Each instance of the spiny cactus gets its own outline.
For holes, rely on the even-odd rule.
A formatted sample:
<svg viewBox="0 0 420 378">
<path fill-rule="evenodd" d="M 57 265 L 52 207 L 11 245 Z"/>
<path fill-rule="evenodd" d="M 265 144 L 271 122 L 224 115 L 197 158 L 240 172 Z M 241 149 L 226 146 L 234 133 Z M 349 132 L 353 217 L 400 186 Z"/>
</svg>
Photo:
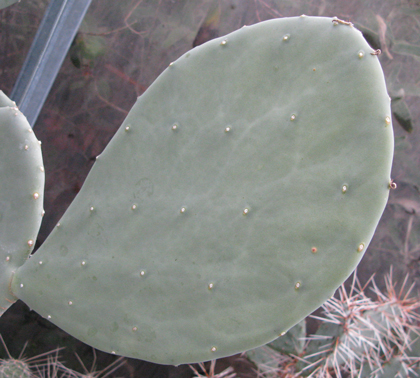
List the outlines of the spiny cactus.
<svg viewBox="0 0 420 378">
<path fill-rule="evenodd" d="M 0 340 L 6 352 L 8 358 L 4 359 L 0 359 L 0 378 L 104 378 L 108 377 L 125 364 L 126 360 L 122 357 L 118 358 L 112 363 L 103 369 L 98 371 L 96 369 L 96 354 L 93 350 L 94 356 L 92 365 L 90 370 L 88 370 L 80 357 L 76 355 L 85 373 L 80 373 L 67 367 L 61 362 L 59 353 L 62 348 L 58 348 L 36 356 L 28 358 L 23 356 L 27 344 L 26 342 L 20 354 L 16 359 L 12 357 L 1 335 Z"/>
<path fill-rule="evenodd" d="M 386 292 L 382 294 L 372 278 L 370 287 L 376 295 L 376 301 L 366 295 L 366 286 L 362 288 L 358 283 L 356 277 L 349 292 L 342 286 L 338 292 L 338 296 L 331 298 L 322 306 L 324 315 L 320 317 L 313 316 L 322 323 L 316 333 L 306 338 L 301 336 L 301 328 L 298 326 L 291 329 L 289 339 L 284 339 L 286 335 L 266 346 L 247 353 L 248 357 L 256 363 L 260 377 L 268 378 L 292 376 L 297 377 L 339 377 L 348 375 L 368 378 L 378 377 L 389 378 L 415 376 L 419 371 L 420 358 L 418 354 L 420 330 L 420 317 L 416 310 L 420 307 L 420 299 L 416 296 L 410 296 L 413 286 L 405 292 L 405 281 L 400 291 L 396 292 L 391 273 L 386 279 Z M 290 348 L 290 340 L 294 340 L 294 348 Z M 304 348 L 301 344 L 306 341 Z"/>
<path fill-rule="evenodd" d="M 38 355 L 30 358 L 24 357 L 24 353 L 27 343 L 25 345 L 17 358 L 13 358 L 10 353 L 2 336 L 0 334 L 0 340 L 7 354 L 8 358 L 4 359 L 0 359 L 0 378 L 58 378 L 61 364 L 59 361 L 59 351 L 63 348 L 58 348 Z M 62 378 L 66 378 L 67 374 L 59 376 Z"/>
<path fill-rule="evenodd" d="M 69 369 L 69 374 L 74 374 L 75 377 L 80 378 L 105 378 L 109 376 L 117 370 L 126 363 L 125 357 L 121 357 L 117 359 L 112 363 L 107 366 L 103 369 L 99 371 L 96 370 L 96 353 L 94 349 L 93 351 L 94 356 L 91 368 L 87 370 L 87 368 L 77 353 L 76 352 L 76 357 L 78 360 L 84 371 L 84 373 L 77 373 Z"/>
<path fill-rule="evenodd" d="M 234 378 L 236 377 L 236 373 L 235 373 L 233 368 L 232 367 L 228 367 L 228 368 L 219 373 L 215 373 L 216 361 L 217 360 L 213 360 L 210 362 L 210 366 L 208 370 L 207 369 L 204 364 L 205 363 L 199 363 L 199 368 L 193 367 L 195 366 L 190 365 L 190 367 L 193 371 L 195 375 L 193 378 Z"/>
<path fill-rule="evenodd" d="M 29 367 L 25 362 L 18 360 L 13 359 L 9 359 L 1 362 L 0 367 L 0 378 L 32 378 L 33 376 L 31 371 Z"/>
<path fill-rule="evenodd" d="M 366 251 L 388 198 L 393 147 L 390 102 L 377 54 L 351 24 L 334 18 L 302 17 L 269 20 L 247 27 L 192 49 L 170 65 L 138 100 L 109 145 L 97 160 L 80 192 L 55 229 L 34 256 L 14 271 L 10 287 L 12 292 L 40 314 L 79 339 L 101 350 L 164 364 L 200 362 L 234 354 L 272 341 L 325 302 L 351 273 Z M 9 281 L 2 283 L 6 293 Z"/>
</svg>

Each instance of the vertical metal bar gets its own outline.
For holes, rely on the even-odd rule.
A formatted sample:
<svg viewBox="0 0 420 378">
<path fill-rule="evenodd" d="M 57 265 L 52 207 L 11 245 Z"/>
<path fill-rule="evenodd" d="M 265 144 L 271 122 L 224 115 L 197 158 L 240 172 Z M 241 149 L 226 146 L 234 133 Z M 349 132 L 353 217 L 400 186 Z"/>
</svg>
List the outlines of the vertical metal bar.
<svg viewBox="0 0 420 378">
<path fill-rule="evenodd" d="M 43 19 L 36 34 L 33 42 L 10 96 L 17 104 L 20 109 L 26 116 L 32 127 L 35 123 L 67 53 L 92 0 L 51 0 Z"/>
</svg>

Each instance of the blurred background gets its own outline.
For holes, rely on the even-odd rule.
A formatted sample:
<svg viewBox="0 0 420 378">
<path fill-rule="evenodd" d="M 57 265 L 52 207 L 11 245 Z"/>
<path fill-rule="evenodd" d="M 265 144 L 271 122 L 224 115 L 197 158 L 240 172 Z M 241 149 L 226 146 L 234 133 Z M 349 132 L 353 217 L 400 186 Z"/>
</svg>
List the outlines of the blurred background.
<svg viewBox="0 0 420 378">
<path fill-rule="evenodd" d="M 394 280 L 401 282 L 408 273 L 410 282 L 420 282 L 420 84 L 420 0 L 110 0 L 93 0 L 35 125 L 35 131 L 42 144 L 46 175 L 45 214 L 37 245 L 42 243 L 78 192 L 96 157 L 100 154 L 120 125 L 135 101 L 171 62 L 193 47 L 246 25 L 273 18 L 306 15 L 336 17 L 351 22 L 361 30 L 373 48 L 383 50 L 379 58 L 385 73 L 389 93 L 391 97 L 395 138 L 395 156 L 392 176 L 398 187 L 390 193 L 390 199 L 374 238 L 357 271 L 362 285 L 374 273 L 378 287 L 384 288 L 383 276 L 393 267 Z M 17 302 L 0 320 L 0 330 L 12 355 L 17 356 L 27 340 L 26 356 L 30 356 L 50 350 L 58 346 L 66 347 L 62 354 L 67 366 L 83 372 L 81 365 L 75 356 L 76 351 L 89 369 L 94 359 L 93 349 L 79 342 L 29 310 L 23 303 Z M 6 94 L 10 94 L 48 4 L 48 0 L 22 0 L 21 2 L 0 11 L 0 87 Z M 129 359 L 120 369 L 109 377 L 192 377 L 194 372 L 187 366 L 161 366 L 141 361 Z M 218 361 L 217 371 L 232 366 L 240 378 L 256 377 L 251 363 L 240 355 Z M 97 371 L 112 363 L 117 357 L 96 351 Z"/>
</svg>

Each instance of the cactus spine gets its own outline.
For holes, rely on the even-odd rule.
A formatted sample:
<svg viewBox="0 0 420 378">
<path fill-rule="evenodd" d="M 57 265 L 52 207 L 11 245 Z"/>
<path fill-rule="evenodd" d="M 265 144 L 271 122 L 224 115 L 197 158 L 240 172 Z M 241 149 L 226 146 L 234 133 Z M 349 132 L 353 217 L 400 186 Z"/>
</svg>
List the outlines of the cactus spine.
<svg viewBox="0 0 420 378">
<path fill-rule="evenodd" d="M 322 306 L 324 315 L 316 318 L 321 322 L 316 334 L 306 337 L 301 333 L 302 325 L 295 326 L 284 336 L 262 348 L 247 352 L 248 357 L 257 364 L 260 377 L 265 378 L 283 377 L 287 373 L 297 377 L 314 377 L 321 378 L 334 376 L 341 377 L 349 373 L 366 378 L 387 378 L 417 376 L 420 360 L 418 353 L 419 344 L 418 337 L 420 331 L 418 310 L 420 302 L 416 296 L 411 296 L 413 286 L 404 293 L 406 281 L 402 286 L 401 290 L 397 292 L 390 273 L 386 278 L 386 292 L 382 294 L 372 278 L 370 289 L 376 294 L 376 301 L 366 295 L 367 288 L 359 286 L 355 275 L 352 287 L 347 292 L 343 285 L 339 290 L 337 296 L 330 299 Z"/>
</svg>

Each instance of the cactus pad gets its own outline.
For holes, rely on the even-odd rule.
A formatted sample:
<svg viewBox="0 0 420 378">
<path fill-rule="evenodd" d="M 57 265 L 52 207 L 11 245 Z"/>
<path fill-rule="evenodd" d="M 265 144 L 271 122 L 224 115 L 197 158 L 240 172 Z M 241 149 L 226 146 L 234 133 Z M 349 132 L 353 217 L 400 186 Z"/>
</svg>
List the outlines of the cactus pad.
<svg viewBox="0 0 420 378">
<path fill-rule="evenodd" d="M 24 115 L 20 112 L 16 105 L 0 90 L 0 179 L 0 303 L 1 313 L 11 305 L 16 299 L 10 291 L 10 285 L 11 279 L 16 269 L 25 262 L 34 246 L 41 222 L 43 210 L 44 170 L 42 160 L 41 147 Z"/>
<path fill-rule="evenodd" d="M 359 32 L 349 24 L 333 18 L 297 17 L 272 20 L 246 27 L 193 49 L 171 64 L 138 100 L 111 142 L 96 162 L 79 194 L 38 252 L 17 271 L 12 284 L 12 291 L 43 316 L 81 340 L 101 350 L 164 364 L 182 364 L 213 359 L 247 350 L 272 341 L 322 304 L 351 273 L 362 257 L 372 237 L 388 198 L 393 147 L 390 102 L 378 58 Z"/>
</svg>

